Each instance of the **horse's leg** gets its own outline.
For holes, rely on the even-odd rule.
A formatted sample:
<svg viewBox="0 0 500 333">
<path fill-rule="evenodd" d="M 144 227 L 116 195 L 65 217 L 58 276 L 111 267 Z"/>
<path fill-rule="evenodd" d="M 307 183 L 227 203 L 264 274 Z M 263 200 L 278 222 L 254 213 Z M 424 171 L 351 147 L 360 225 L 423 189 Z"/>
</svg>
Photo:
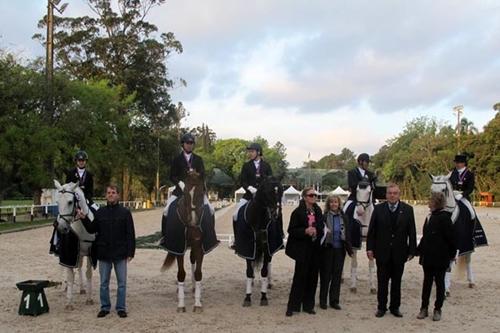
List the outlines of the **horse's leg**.
<svg viewBox="0 0 500 333">
<path fill-rule="evenodd" d="M 251 299 L 252 289 L 254 274 L 253 263 L 252 261 L 247 259 L 246 262 L 247 266 L 246 273 L 246 295 L 243 304 L 244 308 L 245 307 L 251 306 Z"/>
<path fill-rule="evenodd" d="M 195 302 L 193 310 L 196 313 L 201 313 L 203 310 L 201 301 L 202 275 L 203 252 L 201 248 L 201 242 L 196 242 L 194 249 L 195 264 L 196 266 L 194 273 L 195 285 L 195 293 L 194 291 Z M 192 249 L 193 252 L 193 246 Z"/>
<path fill-rule="evenodd" d="M 66 300 L 66 304 L 65 308 L 68 310 L 73 310 L 72 299 L 73 295 L 74 277 L 74 270 L 71 268 L 66 268 L 66 279 L 67 283 Z"/>
<path fill-rule="evenodd" d="M 87 298 L 86 303 L 87 305 L 91 305 L 93 304 L 92 295 L 92 269 L 93 271 L 92 262 L 90 256 L 87 256 L 86 275 L 86 286 Z"/>
<path fill-rule="evenodd" d="M 80 254 L 80 255 L 77 268 L 79 280 L 79 284 L 80 294 L 84 294 L 86 293 L 85 288 L 85 283 L 83 275 L 83 271 L 82 269 L 84 261 L 84 256 Z"/>
<path fill-rule="evenodd" d="M 465 255 L 466 268 L 467 272 L 467 279 L 469 283 L 469 288 L 474 288 L 475 286 L 474 278 L 471 263 L 471 257 L 472 253 L 469 253 Z"/>
<path fill-rule="evenodd" d="M 369 277 L 370 293 L 372 294 L 376 294 L 377 292 L 375 278 L 374 278 L 376 271 L 375 265 L 375 261 L 374 259 L 370 259 L 368 260 L 369 270 Z"/>
<path fill-rule="evenodd" d="M 271 274 L 272 262 L 272 257 L 269 257 L 269 262 L 267 266 L 267 270 L 268 274 L 267 273 L 268 281 L 268 288 L 271 289 L 272 289 L 273 284 L 272 286 Z"/>
<path fill-rule="evenodd" d="M 450 263 L 449 270 L 446 271 L 445 276 L 445 293 L 446 297 L 448 297 L 452 294 L 450 294 L 451 280 L 452 271 L 455 264 L 455 261 L 451 261 Z"/>
<path fill-rule="evenodd" d="M 271 258 L 266 252 L 264 255 L 264 260 L 263 265 L 261 271 L 261 296 L 260 305 L 262 306 L 266 306 L 268 305 L 267 292 L 269 281 L 269 274 L 268 267 Z"/>
<path fill-rule="evenodd" d="M 185 297 L 184 284 L 186 272 L 185 273 L 183 262 L 184 257 L 182 256 L 176 256 L 178 267 L 178 272 L 177 276 L 178 282 L 178 303 L 177 312 L 186 312 L 185 303 Z"/>
<path fill-rule="evenodd" d="M 195 277 L 196 263 L 196 259 L 195 252 L 192 247 L 190 251 L 191 274 L 192 282 L 192 292 L 195 292 L 195 285 L 196 281 Z"/>
<path fill-rule="evenodd" d="M 350 290 L 352 293 L 356 293 L 357 291 L 356 282 L 357 284 L 357 255 L 358 251 L 357 249 L 353 249 L 353 254 L 351 258 L 351 283 Z"/>
</svg>

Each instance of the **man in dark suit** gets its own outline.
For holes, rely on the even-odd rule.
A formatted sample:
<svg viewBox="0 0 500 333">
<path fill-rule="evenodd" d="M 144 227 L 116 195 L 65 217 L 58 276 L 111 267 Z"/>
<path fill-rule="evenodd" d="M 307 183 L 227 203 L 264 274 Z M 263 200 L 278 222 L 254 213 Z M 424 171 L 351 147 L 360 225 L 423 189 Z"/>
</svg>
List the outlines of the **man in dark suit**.
<svg viewBox="0 0 500 333">
<path fill-rule="evenodd" d="M 352 200 L 353 202 L 356 198 L 356 192 L 359 181 L 366 181 L 371 184 L 373 189 L 375 188 L 374 183 L 376 181 L 376 177 L 374 173 L 368 170 L 369 163 L 371 162 L 368 154 L 363 153 L 358 156 L 357 160 L 358 166 L 348 172 L 348 185 L 351 192 L 347 200 Z"/>
<path fill-rule="evenodd" d="M 369 259 L 376 258 L 378 287 L 377 293 L 378 307 L 375 317 L 383 317 L 387 309 L 388 290 L 389 280 L 391 281 L 390 304 L 389 309 L 392 314 L 397 317 L 403 317 L 399 309 L 401 300 L 401 281 L 404 269 L 405 262 L 411 260 L 416 253 L 416 229 L 413 208 L 409 205 L 399 200 L 400 196 L 400 190 L 397 184 L 388 184 L 386 194 L 386 202 L 376 205 L 373 213 L 371 219 L 367 237 L 367 255 Z"/>
<path fill-rule="evenodd" d="M 93 174 L 86 169 L 88 158 L 88 154 L 83 150 L 79 150 L 75 155 L 74 160 L 76 164 L 76 167 L 68 171 L 66 175 L 66 183 L 72 182 L 77 183 L 84 193 L 85 197 L 90 205 L 95 209 L 92 198 L 93 196 Z"/>
<path fill-rule="evenodd" d="M 257 143 L 251 143 L 247 148 L 247 153 L 250 160 L 243 164 L 241 172 L 240 177 L 241 186 L 245 189 L 246 193 L 243 197 L 247 201 L 251 199 L 257 190 L 260 184 L 261 180 L 269 176 L 272 176 L 272 168 L 267 162 L 262 159 L 263 153 L 261 145 Z"/>
<path fill-rule="evenodd" d="M 475 180 L 474 173 L 467 168 L 467 156 L 463 154 L 459 154 L 454 157 L 455 167 L 450 176 L 450 181 L 452 184 L 454 190 L 460 192 L 457 199 L 460 200 L 462 196 L 470 202 L 470 195 L 474 190 Z"/>
<path fill-rule="evenodd" d="M 178 197 L 182 196 L 185 185 L 184 181 L 185 181 L 189 172 L 198 172 L 204 181 L 205 179 L 205 170 L 203 161 L 201 157 L 193 152 L 195 141 L 194 136 L 190 133 L 186 133 L 181 138 L 180 142 L 182 149 L 179 155 L 175 156 L 171 164 L 170 179 L 175 186 L 175 188 L 167 202 L 164 212 L 164 216 L 167 214 L 169 205 Z M 206 203 L 208 203 L 208 199 L 206 199 Z"/>
</svg>

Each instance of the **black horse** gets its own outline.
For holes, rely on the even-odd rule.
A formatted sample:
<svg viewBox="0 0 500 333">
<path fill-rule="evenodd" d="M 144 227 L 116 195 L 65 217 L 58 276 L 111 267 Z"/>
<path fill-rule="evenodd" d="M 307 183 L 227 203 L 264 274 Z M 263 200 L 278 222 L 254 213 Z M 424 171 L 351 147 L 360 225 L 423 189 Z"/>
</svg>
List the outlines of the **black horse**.
<svg viewBox="0 0 500 333">
<path fill-rule="evenodd" d="M 283 248 L 283 230 L 281 201 L 283 192 L 282 186 L 279 180 L 273 177 L 268 177 L 262 181 L 256 193 L 254 198 L 240 208 L 237 214 L 237 218 L 233 222 L 233 226 L 235 238 L 234 246 L 236 254 L 245 259 L 247 264 L 246 275 L 247 275 L 246 286 L 246 295 L 242 306 L 250 306 L 254 274 L 254 269 L 262 264 L 261 273 L 261 296 L 260 305 L 268 305 L 267 294 L 267 290 L 269 285 L 268 274 L 268 265 L 271 261 L 272 257 L 275 253 Z"/>
</svg>

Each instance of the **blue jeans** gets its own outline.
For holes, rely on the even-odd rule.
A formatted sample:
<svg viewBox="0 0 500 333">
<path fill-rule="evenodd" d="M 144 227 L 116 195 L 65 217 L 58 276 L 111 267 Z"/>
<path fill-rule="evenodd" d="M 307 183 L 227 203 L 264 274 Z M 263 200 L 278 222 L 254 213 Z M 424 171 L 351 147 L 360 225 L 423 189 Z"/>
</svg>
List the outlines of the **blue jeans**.
<svg viewBox="0 0 500 333">
<path fill-rule="evenodd" d="M 101 310 L 110 311 L 111 307 L 110 297 L 109 292 L 109 285 L 111 272 L 113 265 L 114 267 L 118 286 L 117 291 L 117 295 L 116 310 L 119 311 L 121 310 L 126 311 L 126 291 L 127 269 L 127 259 L 119 259 L 121 260 L 109 261 L 99 261 L 100 285 L 100 296 Z"/>
</svg>

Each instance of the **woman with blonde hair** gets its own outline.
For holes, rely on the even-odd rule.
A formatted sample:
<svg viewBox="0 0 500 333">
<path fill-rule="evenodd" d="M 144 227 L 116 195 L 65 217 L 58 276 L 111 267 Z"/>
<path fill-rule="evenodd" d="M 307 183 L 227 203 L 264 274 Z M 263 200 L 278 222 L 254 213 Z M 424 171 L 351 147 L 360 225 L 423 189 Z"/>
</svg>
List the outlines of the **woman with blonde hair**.
<svg viewBox="0 0 500 333">
<path fill-rule="evenodd" d="M 346 251 L 350 256 L 353 254 L 350 239 L 350 233 L 345 231 L 349 230 L 349 219 L 343 212 L 341 208 L 342 204 L 342 199 L 338 196 L 328 196 L 325 204 L 325 208 L 323 217 L 324 229 L 324 234 L 320 254 L 320 309 L 327 309 L 327 295 L 329 299 L 329 306 L 337 310 L 341 309 L 339 302 L 341 281 L 343 267 Z"/>
</svg>

